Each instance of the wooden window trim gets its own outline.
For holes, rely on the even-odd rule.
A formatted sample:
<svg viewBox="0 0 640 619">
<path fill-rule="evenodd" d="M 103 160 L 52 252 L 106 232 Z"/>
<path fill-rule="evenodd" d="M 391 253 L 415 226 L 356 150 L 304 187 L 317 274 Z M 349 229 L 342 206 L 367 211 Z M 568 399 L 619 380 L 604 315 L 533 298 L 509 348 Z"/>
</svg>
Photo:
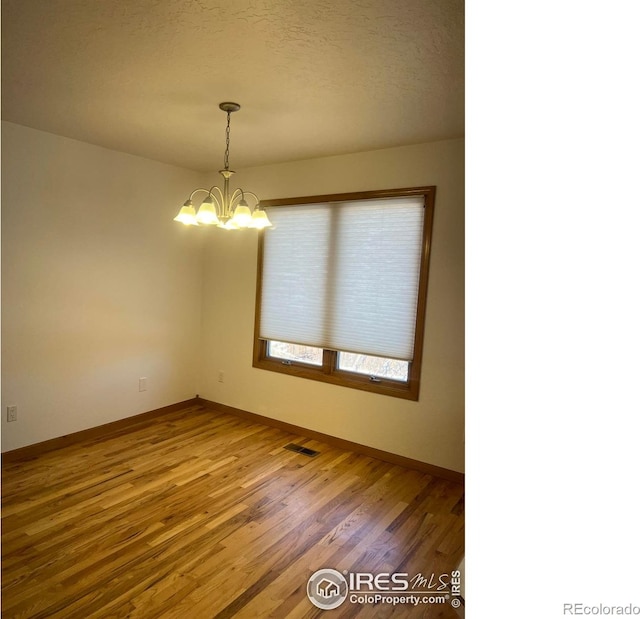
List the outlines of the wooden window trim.
<svg viewBox="0 0 640 619">
<path fill-rule="evenodd" d="M 436 186 L 420 187 L 312 196 L 261 201 L 261 206 L 273 208 L 284 206 L 351 201 L 397 197 L 424 196 L 425 215 L 424 220 L 414 344 L 414 359 L 409 364 L 409 375 L 406 383 L 382 378 L 373 383 L 367 375 L 337 369 L 338 352 L 324 349 L 322 366 L 315 366 L 294 361 L 288 362 L 268 356 L 268 342 L 259 338 L 261 303 L 264 236 L 260 234 L 258 244 L 258 255 L 253 358 L 253 367 L 332 384 L 415 401 L 419 400 L 421 368 L 422 364 L 426 314 L 427 295 Z"/>
</svg>

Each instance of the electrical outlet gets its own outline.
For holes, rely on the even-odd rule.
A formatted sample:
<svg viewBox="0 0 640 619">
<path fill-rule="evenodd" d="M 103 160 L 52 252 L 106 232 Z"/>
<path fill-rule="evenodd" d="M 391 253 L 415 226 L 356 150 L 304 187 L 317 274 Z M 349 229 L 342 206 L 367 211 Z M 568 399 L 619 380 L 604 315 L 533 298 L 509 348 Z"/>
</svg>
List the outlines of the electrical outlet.
<svg viewBox="0 0 640 619">
<path fill-rule="evenodd" d="M 224 372 L 221 370 L 219 370 L 218 373 L 218 382 L 223 383 L 224 383 Z"/>
<path fill-rule="evenodd" d="M 12 422 L 17 421 L 17 406 L 13 405 L 15 406 L 7 406 L 7 422 Z"/>
<path fill-rule="evenodd" d="M 142 392 L 147 390 L 147 377 L 140 377 L 139 380 L 139 392 Z"/>
</svg>

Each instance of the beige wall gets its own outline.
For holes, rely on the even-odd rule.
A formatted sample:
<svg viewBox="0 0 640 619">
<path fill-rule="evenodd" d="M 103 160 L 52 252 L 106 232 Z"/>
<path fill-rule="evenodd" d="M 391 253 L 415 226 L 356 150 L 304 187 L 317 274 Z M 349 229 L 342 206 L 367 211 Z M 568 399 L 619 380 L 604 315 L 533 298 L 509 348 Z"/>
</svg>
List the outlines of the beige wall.
<svg viewBox="0 0 640 619">
<path fill-rule="evenodd" d="M 5 451 L 123 418 L 199 395 L 218 402 L 451 469 L 463 471 L 464 390 L 464 197 L 464 141 L 458 140 L 240 170 L 233 183 L 270 198 L 435 184 L 437 188 L 421 397 L 416 403 L 251 368 L 257 248 L 255 231 L 227 233 L 217 230 L 184 228 L 171 220 L 189 190 L 203 183 L 196 173 L 2 122 L 2 447 Z M 7 405 L 18 405 L 18 422 L 6 423 Z M 138 392 L 138 378 L 148 376 L 148 392 Z M 224 371 L 225 382 L 218 382 L 218 371 Z"/>
<path fill-rule="evenodd" d="M 464 140 L 454 140 L 435 143 L 240 170 L 234 178 L 235 185 L 256 192 L 264 199 L 425 185 L 437 185 L 421 394 L 417 403 L 251 368 L 252 352 L 257 250 L 255 232 L 222 233 L 208 229 L 205 244 L 203 326 L 203 358 L 199 387 L 199 394 L 208 399 L 342 438 L 458 471 L 464 469 Z M 224 383 L 218 382 L 218 371 L 224 372 Z M 217 184 L 220 177 L 214 174 L 210 181 Z"/>
<path fill-rule="evenodd" d="M 193 397 L 197 387 L 197 356 L 201 323 L 202 255 L 200 242 L 171 220 L 186 194 L 199 182 L 199 174 L 4 122 L 2 126 L 2 447 L 5 451 L 123 418 Z M 7 405 L 18 405 L 18 422 L 6 423 Z M 148 391 L 138 392 L 138 378 L 148 376 Z"/>
</svg>

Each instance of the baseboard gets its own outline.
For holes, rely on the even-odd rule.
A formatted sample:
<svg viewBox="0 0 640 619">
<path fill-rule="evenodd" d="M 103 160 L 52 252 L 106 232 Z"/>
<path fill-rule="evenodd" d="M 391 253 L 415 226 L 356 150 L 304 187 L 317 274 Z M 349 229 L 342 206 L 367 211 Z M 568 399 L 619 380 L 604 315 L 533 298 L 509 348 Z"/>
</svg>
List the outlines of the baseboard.
<svg viewBox="0 0 640 619">
<path fill-rule="evenodd" d="M 203 406 L 224 413 L 235 415 L 249 421 L 277 428 L 294 434 L 321 441 L 336 447 L 368 456 L 394 464 L 417 470 L 455 483 L 464 484 L 464 473 L 462 473 L 364 445 L 278 420 L 197 397 L 196 401 Z"/>
<path fill-rule="evenodd" d="M 6 464 L 36 457 L 44 453 L 74 444 L 85 440 L 89 440 L 119 431 L 132 428 L 142 423 L 147 423 L 164 414 L 186 408 L 190 406 L 201 406 L 200 398 L 196 397 L 185 401 L 173 404 L 150 411 L 91 428 L 58 437 L 2 453 L 2 463 Z"/>
<path fill-rule="evenodd" d="M 132 429 L 137 425 L 152 422 L 156 417 L 192 406 L 201 406 L 224 413 L 231 414 L 252 422 L 277 428 L 290 433 L 327 443 L 336 447 L 423 472 L 455 483 L 464 484 L 464 473 L 462 473 L 354 442 L 254 413 L 215 402 L 197 396 L 191 399 L 88 429 L 55 438 L 2 453 L 2 463 L 6 464 L 36 457 L 42 454 L 83 441 L 101 437 L 114 432 Z"/>
</svg>

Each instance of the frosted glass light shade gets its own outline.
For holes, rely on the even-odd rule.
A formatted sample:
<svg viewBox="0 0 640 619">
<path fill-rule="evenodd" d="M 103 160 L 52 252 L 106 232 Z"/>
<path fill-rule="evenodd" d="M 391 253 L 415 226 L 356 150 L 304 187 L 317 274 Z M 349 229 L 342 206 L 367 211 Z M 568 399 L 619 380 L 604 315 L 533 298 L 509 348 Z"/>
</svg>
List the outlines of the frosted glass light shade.
<svg viewBox="0 0 640 619">
<path fill-rule="evenodd" d="M 185 225 L 193 225 L 197 226 L 198 223 L 195 210 L 190 200 L 182 206 L 178 214 L 173 220 L 183 223 Z"/>
<path fill-rule="evenodd" d="M 199 209 L 196 217 L 198 222 L 206 225 L 217 224 L 219 223 L 219 221 L 215 207 L 211 198 L 207 198 L 201 205 Z"/>
<path fill-rule="evenodd" d="M 251 222 L 252 218 L 251 211 L 246 203 L 243 199 L 238 205 L 235 210 L 233 215 L 232 220 L 238 227 L 243 228 L 248 227 Z"/>
<path fill-rule="evenodd" d="M 265 211 L 257 208 L 253 212 L 251 221 L 249 225 L 250 228 L 261 229 L 268 227 L 272 227 L 272 224 L 269 219 Z"/>
</svg>

